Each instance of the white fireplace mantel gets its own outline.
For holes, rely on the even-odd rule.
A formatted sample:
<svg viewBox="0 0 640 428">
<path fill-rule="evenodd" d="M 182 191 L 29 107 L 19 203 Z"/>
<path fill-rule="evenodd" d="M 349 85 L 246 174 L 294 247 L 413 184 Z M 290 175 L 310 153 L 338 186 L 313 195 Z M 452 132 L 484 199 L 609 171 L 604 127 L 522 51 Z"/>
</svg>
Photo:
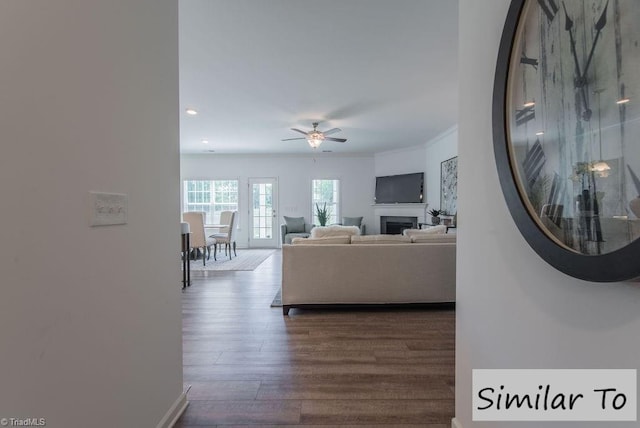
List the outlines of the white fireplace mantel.
<svg viewBox="0 0 640 428">
<path fill-rule="evenodd" d="M 422 222 L 427 224 L 427 211 L 428 203 L 406 203 L 404 204 L 373 204 L 375 223 L 372 228 L 367 227 L 368 233 L 376 234 L 380 233 L 380 216 L 398 216 L 417 217 L 419 223 Z"/>
<path fill-rule="evenodd" d="M 413 207 L 418 207 L 422 208 L 429 204 L 423 203 L 392 203 L 386 204 L 373 204 L 371 205 L 375 208 L 394 207 L 400 208 L 407 207 L 415 208 Z"/>
</svg>

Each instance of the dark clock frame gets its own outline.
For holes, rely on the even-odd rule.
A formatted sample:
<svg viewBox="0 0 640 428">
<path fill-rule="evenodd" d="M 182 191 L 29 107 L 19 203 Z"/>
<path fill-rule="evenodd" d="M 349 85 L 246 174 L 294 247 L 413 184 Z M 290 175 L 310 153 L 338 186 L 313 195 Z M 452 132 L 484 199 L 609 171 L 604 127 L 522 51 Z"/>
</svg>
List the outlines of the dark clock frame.
<svg viewBox="0 0 640 428">
<path fill-rule="evenodd" d="M 640 278 L 640 238 L 615 251 L 599 255 L 586 255 L 575 252 L 563 247 L 554 241 L 539 225 L 532 217 L 521 194 L 517 184 L 518 179 L 512 163 L 511 148 L 508 133 L 508 123 L 507 98 L 510 94 L 508 86 L 510 67 L 514 53 L 518 27 L 527 0 L 512 0 L 505 23 L 499 48 L 494 84 L 492 113 L 494 154 L 502 190 L 509 210 L 520 232 L 531 247 L 541 258 L 558 270 L 570 276 L 584 280 L 598 282 L 616 282 Z"/>
</svg>

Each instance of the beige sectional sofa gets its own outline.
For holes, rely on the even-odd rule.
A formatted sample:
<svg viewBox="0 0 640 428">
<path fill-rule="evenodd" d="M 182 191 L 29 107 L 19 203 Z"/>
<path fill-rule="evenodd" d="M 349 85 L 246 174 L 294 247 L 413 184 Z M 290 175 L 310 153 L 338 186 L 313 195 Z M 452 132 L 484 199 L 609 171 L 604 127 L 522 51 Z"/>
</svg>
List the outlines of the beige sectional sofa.
<svg viewBox="0 0 640 428">
<path fill-rule="evenodd" d="M 291 308 L 346 304 L 415 304 L 455 302 L 455 278 L 456 236 L 447 234 L 430 235 L 419 233 L 411 236 L 390 235 L 344 236 L 332 236 L 314 239 L 294 239 L 292 244 L 283 246 L 282 298 L 283 312 L 286 316 Z"/>
</svg>

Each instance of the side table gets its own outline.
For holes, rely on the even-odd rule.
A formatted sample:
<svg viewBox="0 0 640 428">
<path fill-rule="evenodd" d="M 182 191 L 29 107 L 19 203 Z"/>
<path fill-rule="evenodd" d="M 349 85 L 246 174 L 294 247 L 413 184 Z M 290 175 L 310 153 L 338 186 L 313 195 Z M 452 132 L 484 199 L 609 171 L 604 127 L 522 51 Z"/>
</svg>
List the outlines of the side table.
<svg viewBox="0 0 640 428">
<path fill-rule="evenodd" d="M 181 224 L 181 253 L 182 261 L 182 288 L 184 288 L 191 285 L 190 276 L 190 256 L 189 252 L 190 248 L 190 228 L 189 223 L 183 222 Z"/>
</svg>

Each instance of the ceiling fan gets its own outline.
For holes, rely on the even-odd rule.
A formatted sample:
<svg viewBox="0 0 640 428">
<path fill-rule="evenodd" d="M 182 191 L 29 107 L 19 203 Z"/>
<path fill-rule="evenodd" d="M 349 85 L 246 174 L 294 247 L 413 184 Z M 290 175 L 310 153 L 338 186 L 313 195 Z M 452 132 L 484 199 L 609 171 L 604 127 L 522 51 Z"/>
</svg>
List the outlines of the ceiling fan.
<svg viewBox="0 0 640 428">
<path fill-rule="evenodd" d="M 343 138 L 339 138 L 327 137 L 327 136 L 341 131 L 341 128 L 333 128 L 327 131 L 323 132 L 317 130 L 318 122 L 313 122 L 313 131 L 306 132 L 296 128 L 291 128 L 291 130 L 298 132 L 305 135 L 305 137 L 301 137 L 284 139 L 281 141 L 299 140 L 306 139 L 310 146 L 315 149 L 321 145 L 324 140 L 331 141 L 342 143 L 346 142 L 347 140 Z"/>
</svg>

